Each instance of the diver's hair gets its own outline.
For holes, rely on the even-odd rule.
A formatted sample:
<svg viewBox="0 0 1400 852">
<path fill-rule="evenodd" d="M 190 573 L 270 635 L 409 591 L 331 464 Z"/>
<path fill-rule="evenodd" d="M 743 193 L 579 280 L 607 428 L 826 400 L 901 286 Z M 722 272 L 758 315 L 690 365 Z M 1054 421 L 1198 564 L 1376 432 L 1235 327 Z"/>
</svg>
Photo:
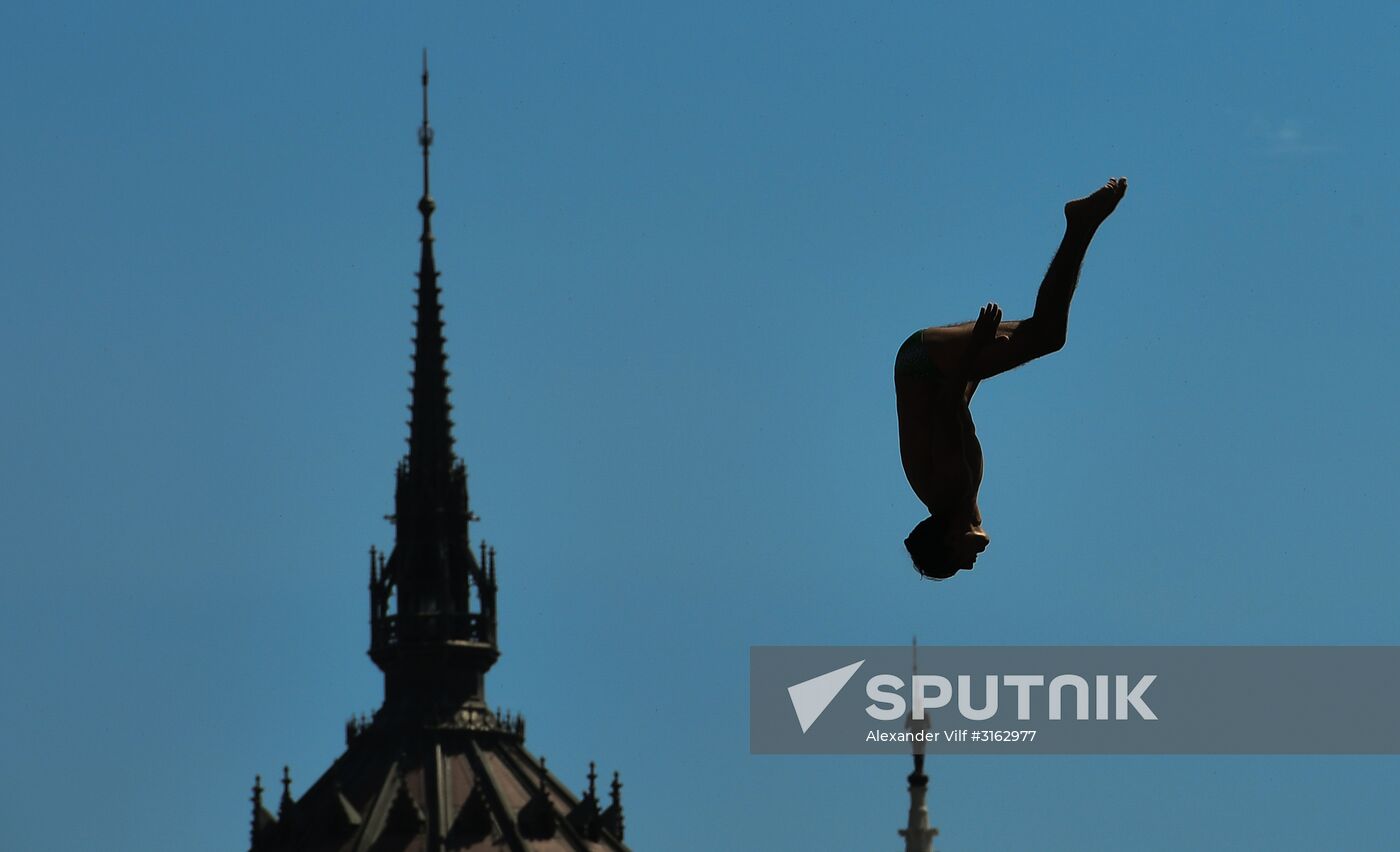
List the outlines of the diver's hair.
<svg viewBox="0 0 1400 852">
<path fill-rule="evenodd" d="M 949 570 L 950 559 L 944 539 L 945 525 L 942 519 L 931 515 L 913 528 L 904 543 L 915 568 L 923 576 L 938 579 L 946 579 L 956 573 L 956 568 Z"/>
</svg>

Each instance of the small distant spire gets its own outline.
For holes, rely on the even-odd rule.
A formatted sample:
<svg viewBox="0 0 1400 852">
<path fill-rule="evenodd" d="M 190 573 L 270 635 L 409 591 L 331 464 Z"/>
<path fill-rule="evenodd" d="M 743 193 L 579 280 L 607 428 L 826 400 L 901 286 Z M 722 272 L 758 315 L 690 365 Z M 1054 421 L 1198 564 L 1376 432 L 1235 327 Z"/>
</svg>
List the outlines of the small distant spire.
<svg viewBox="0 0 1400 852">
<path fill-rule="evenodd" d="M 602 840 L 603 829 L 601 808 L 598 802 L 596 784 L 597 775 L 595 762 L 590 761 L 587 778 L 588 782 L 586 792 L 568 816 L 569 820 L 586 840 L 595 843 Z"/>
<path fill-rule="evenodd" d="M 925 755 L 923 741 L 915 741 L 913 748 L 913 772 L 907 777 L 910 802 L 906 827 L 899 830 L 899 835 L 905 839 L 905 852 L 934 852 L 933 842 L 939 831 L 930 825 L 926 801 L 929 780 L 924 771 Z M 927 716 L 921 720 L 914 720 L 912 710 L 904 725 L 907 729 L 918 731 L 928 730 L 930 723 Z M 916 634 L 911 641 L 911 670 L 915 676 L 918 672 L 918 644 Z"/>
<path fill-rule="evenodd" d="M 255 782 L 252 792 L 252 816 L 250 834 L 250 844 L 253 849 L 257 849 L 260 830 L 263 822 L 262 817 L 264 810 L 262 796 L 264 789 L 261 784 L 261 775 L 255 775 Z"/>
<path fill-rule="evenodd" d="M 621 798 L 621 790 L 620 773 L 615 770 L 611 786 L 611 803 L 601 816 L 602 828 L 619 841 L 624 839 L 625 828 Z"/>
<path fill-rule="evenodd" d="M 281 800 L 279 806 L 278 819 L 280 821 L 285 819 L 294 805 L 294 801 L 290 793 L 291 781 L 289 766 L 284 766 L 284 771 L 282 780 L 283 790 Z"/>
<path fill-rule="evenodd" d="M 915 740 L 912 747 L 914 766 L 914 773 L 910 777 L 911 783 L 914 783 L 916 777 L 924 778 L 923 772 L 925 748 L 923 740 Z M 905 721 L 905 729 L 913 731 L 925 731 L 930 727 L 931 721 L 926 714 L 923 719 L 915 719 L 912 707 Z M 916 635 L 911 642 L 911 670 L 914 676 L 918 675 L 917 640 Z M 921 783 L 926 783 L 926 779 Z"/>
</svg>

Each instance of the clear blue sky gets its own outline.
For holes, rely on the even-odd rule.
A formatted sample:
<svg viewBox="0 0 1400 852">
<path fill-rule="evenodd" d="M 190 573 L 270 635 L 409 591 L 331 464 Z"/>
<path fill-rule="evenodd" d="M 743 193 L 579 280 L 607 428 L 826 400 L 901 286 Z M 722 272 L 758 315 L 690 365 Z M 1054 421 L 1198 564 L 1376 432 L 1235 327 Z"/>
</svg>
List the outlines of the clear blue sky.
<svg viewBox="0 0 1400 852">
<path fill-rule="evenodd" d="M 139 4 L 17 2 L 0 9 L 0 269 L 0 526 L 7 565 L 0 603 L 0 844 L 9 849 L 244 849 L 251 779 L 291 763 L 297 794 L 340 753 L 344 718 L 377 707 L 381 679 L 367 658 L 366 548 L 388 544 L 394 466 L 403 448 L 415 244 L 419 49 L 432 50 L 436 217 L 459 435 L 483 532 L 500 552 L 503 658 L 488 682 L 492 700 L 527 713 L 531 747 L 577 787 L 591 759 L 624 773 L 629 839 L 639 851 L 898 849 L 906 760 L 747 755 L 747 647 L 769 643 L 1190 643 L 1398 643 L 1396 318 L 1400 176 L 1396 156 L 1399 11 L 1383 3 L 1235 12 L 1218 4 L 484 4 Z M 946 850 L 1380 849 L 1393 845 L 1395 758 L 964 758 L 935 761 L 931 807 Z M 984 386 L 974 406 L 988 460 L 982 507 L 994 542 L 975 573 L 938 586 L 917 582 L 899 542 L 921 513 L 898 467 L 890 368 L 896 347 L 916 327 L 968 318 L 989 299 L 1023 316 L 1060 232 L 1060 203 L 1120 173 L 1131 192 L 1090 252 L 1065 351 Z"/>
</svg>

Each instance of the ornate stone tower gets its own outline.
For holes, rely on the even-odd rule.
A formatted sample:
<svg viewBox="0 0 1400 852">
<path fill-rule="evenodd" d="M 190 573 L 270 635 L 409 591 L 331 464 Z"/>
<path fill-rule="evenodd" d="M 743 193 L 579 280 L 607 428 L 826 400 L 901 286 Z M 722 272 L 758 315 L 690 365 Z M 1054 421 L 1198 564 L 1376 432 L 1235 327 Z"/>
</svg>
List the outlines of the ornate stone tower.
<svg viewBox="0 0 1400 852">
<path fill-rule="evenodd" d="M 898 834 L 905 839 L 904 852 L 934 852 L 933 841 L 938 834 L 938 829 L 931 826 L 926 801 L 929 779 L 924 770 L 925 756 L 923 742 L 915 742 L 913 749 L 914 770 L 908 777 L 910 802 L 907 824 Z M 913 730 L 929 728 L 928 716 L 921 720 L 914 720 L 912 713 L 906 721 L 906 728 Z M 913 643 L 913 672 L 917 675 L 917 638 Z"/>
<path fill-rule="evenodd" d="M 395 544 L 388 558 L 370 548 L 370 657 L 384 674 L 384 702 L 372 719 L 352 719 L 346 726 L 346 752 L 298 799 L 292 798 L 290 773 L 284 768 L 281 800 L 275 817 L 264 804 L 260 777 L 253 786 L 252 852 L 455 852 L 459 850 L 625 850 L 620 780 L 614 772 L 607 806 L 599 801 L 596 772 L 590 763 L 585 794 L 577 796 L 524 748 L 524 718 L 492 711 L 486 703 L 485 675 L 498 658 L 495 552 L 482 542 L 474 554 L 469 537 L 470 512 L 465 465 L 454 453 L 444 333 L 431 223 L 436 204 L 429 191 L 429 150 L 434 136 L 428 121 L 428 73 L 425 53 L 423 73 L 423 122 L 419 130 L 423 167 L 421 258 L 418 279 L 408 451 L 396 470 Z"/>
<path fill-rule="evenodd" d="M 914 755 L 914 771 L 908 776 L 910 803 L 907 826 L 899 831 L 899 835 L 905 839 L 904 852 L 934 852 L 933 840 L 938 834 L 938 829 L 930 826 L 930 820 L 926 802 L 929 778 L 924 772 L 924 754 L 917 751 Z"/>
</svg>

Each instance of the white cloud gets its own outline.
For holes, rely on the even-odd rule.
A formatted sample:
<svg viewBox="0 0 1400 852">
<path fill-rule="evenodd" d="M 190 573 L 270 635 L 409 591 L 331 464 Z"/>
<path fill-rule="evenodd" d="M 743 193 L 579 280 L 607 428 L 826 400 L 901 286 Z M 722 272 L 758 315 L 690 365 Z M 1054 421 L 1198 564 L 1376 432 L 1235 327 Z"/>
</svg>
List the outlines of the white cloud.
<svg viewBox="0 0 1400 852">
<path fill-rule="evenodd" d="M 1306 132 L 1301 123 L 1295 119 L 1290 119 L 1267 126 L 1264 132 L 1266 152 L 1272 155 L 1287 156 L 1296 156 L 1323 153 L 1334 150 L 1334 146 L 1319 142 Z"/>
</svg>

